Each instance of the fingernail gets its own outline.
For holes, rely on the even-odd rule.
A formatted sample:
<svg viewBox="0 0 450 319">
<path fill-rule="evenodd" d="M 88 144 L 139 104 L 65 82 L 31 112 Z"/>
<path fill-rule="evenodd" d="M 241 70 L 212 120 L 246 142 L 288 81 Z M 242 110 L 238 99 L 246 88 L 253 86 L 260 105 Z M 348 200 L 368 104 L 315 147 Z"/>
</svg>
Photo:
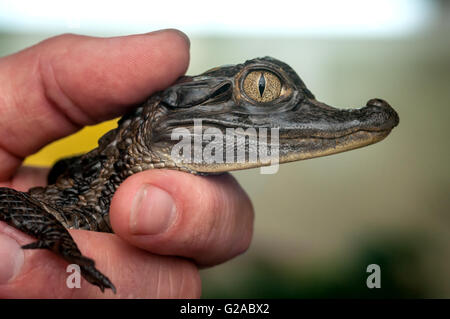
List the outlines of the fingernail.
<svg viewBox="0 0 450 319">
<path fill-rule="evenodd" d="M 186 44 L 187 42 L 189 49 L 191 44 L 190 39 L 185 33 L 177 29 L 169 28 L 167 29 L 162 29 L 154 31 L 147 33 L 148 34 L 156 34 L 165 32 L 169 31 L 173 31 L 177 33 L 185 39 L 186 42 Z"/>
<path fill-rule="evenodd" d="M 165 232 L 174 221 L 176 217 L 176 206 L 174 201 L 170 194 L 163 190 L 153 185 L 145 185 L 137 192 L 132 205 L 130 219 L 130 230 L 133 235 L 154 235 Z"/>
<path fill-rule="evenodd" d="M 188 45 L 189 49 L 190 48 L 191 42 L 190 43 L 190 38 L 185 33 L 181 31 L 176 29 L 171 29 L 178 32 L 185 40 Z"/>
<path fill-rule="evenodd" d="M 6 284 L 17 275 L 20 271 L 24 262 L 24 255 L 23 251 L 20 246 L 15 240 L 8 236 L 0 233 L 0 284 Z"/>
</svg>

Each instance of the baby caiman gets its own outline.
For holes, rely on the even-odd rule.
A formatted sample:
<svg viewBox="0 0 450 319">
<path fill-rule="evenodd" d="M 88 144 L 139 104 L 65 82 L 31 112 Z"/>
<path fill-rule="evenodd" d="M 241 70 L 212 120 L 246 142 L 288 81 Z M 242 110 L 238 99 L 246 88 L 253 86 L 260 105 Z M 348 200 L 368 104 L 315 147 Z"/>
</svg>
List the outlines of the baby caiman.
<svg viewBox="0 0 450 319">
<path fill-rule="evenodd" d="M 121 183 L 132 174 L 151 169 L 173 169 L 196 174 L 214 174 L 271 164 L 257 157 L 250 160 L 250 155 L 238 161 L 235 155 L 225 161 L 216 161 L 200 156 L 193 161 L 175 159 L 172 151 L 179 141 L 173 138 L 172 133 L 177 129 L 183 129 L 184 134 L 198 140 L 199 134 L 195 124 L 201 123 L 200 135 L 210 129 L 223 134 L 223 138 L 214 133 L 217 156 L 230 151 L 229 137 L 225 137 L 229 129 L 267 129 L 268 135 L 273 135 L 273 129 L 277 130 L 276 148 L 278 163 L 284 163 L 333 154 L 369 145 L 384 139 L 399 122 L 399 117 L 392 107 L 382 99 L 370 99 L 364 107 L 357 109 L 337 109 L 318 101 L 291 67 L 276 59 L 265 57 L 247 61 L 242 64 L 224 66 L 212 69 L 200 75 L 182 77 L 172 86 L 151 96 L 141 105 L 120 119 L 117 127 L 99 139 L 97 148 L 83 155 L 61 160 L 54 165 L 48 176 L 48 186 L 31 188 L 27 193 L 8 188 L 0 188 L 0 220 L 34 237 L 38 240 L 21 248 L 28 249 L 49 249 L 71 263 L 79 265 L 83 278 L 102 289 L 109 288 L 115 292 L 115 287 L 109 279 L 95 268 L 94 261 L 82 255 L 67 229 L 82 229 L 104 232 L 112 232 L 108 214 L 112 196 Z M 246 138 L 239 143 L 233 143 L 230 150 L 243 151 L 247 156 L 252 151 L 251 138 Z M 200 140 L 203 148 L 208 139 Z M 261 142 L 258 146 L 274 147 Z"/>
</svg>

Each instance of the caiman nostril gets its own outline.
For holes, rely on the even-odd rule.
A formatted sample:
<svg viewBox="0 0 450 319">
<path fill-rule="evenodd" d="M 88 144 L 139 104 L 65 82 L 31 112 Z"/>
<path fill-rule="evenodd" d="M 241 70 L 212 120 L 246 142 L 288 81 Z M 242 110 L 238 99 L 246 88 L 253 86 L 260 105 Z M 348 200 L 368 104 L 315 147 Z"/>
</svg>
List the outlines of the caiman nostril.
<svg viewBox="0 0 450 319">
<path fill-rule="evenodd" d="M 382 127 L 388 127 L 393 128 L 399 124 L 399 117 L 397 112 L 390 106 L 391 105 L 382 99 L 376 98 L 368 101 L 365 108 L 368 115 L 370 114 L 375 121 Z"/>
</svg>

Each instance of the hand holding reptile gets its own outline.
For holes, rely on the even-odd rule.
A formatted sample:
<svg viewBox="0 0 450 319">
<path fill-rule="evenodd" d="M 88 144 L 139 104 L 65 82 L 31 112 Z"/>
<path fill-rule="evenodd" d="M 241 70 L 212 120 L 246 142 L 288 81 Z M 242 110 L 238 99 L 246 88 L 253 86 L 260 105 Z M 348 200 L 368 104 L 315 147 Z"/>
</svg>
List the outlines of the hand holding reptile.
<svg viewBox="0 0 450 319">
<path fill-rule="evenodd" d="M 189 42 L 178 32 L 170 30 L 141 35 L 103 39 L 68 35 L 52 38 L 16 54 L 0 59 L 0 163 L 0 186 L 25 191 L 32 187 L 46 185 L 48 170 L 25 167 L 21 167 L 22 160 L 50 142 L 73 133 L 85 125 L 89 125 L 119 116 L 154 92 L 164 89 L 185 72 L 189 58 Z M 149 170 L 130 177 L 118 188 L 111 202 L 110 213 L 111 225 L 117 235 L 81 230 L 70 230 L 82 253 L 96 261 L 96 267 L 111 278 L 119 289 L 117 297 L 199 297 L 201 289 L 198 268 L 223 262 L 246 250 L 251 239 L 253 219 L 253 209 L 248 197 L 229 174 L 205 178 L 177 171 Z M 109 297 L 114 296 L 109 290 L 103 295 L 97 287 L 82 282 L 82 289 L 68 289 L 65 284 L 67 273 L 61 270 L 68 264 L 55 255 L 44 250 L 21 250 L 20 246 L 37 241 L 0 221 L 0 297 L 25 298 Z"/>
<path fill-rule="evenodd" d="M 204 178 L 181 175 L 166 171 L 144 175 L 139 172 L 166 168 L 200 175 L 215 174 L 267 165 L 273 160 L 278 164 L 333 154 L 366 146 L 383 140 L 399 122 L 398 114 L 386 101 L 376 98 L 369 100 L 364 107 L 357 109 L 338 109 L 318 101 L 292 68 L 283 62 L 269 57 L 252 59 L 240 64 L 223 66 L 209 70 L 197 76 L 182 77 L 169 88 L 161 90 L 184 72 L 187 64 L 187 47 L 177 32 L 154 33 L 151 39 L 163 38 L 164 44 L 147 47 L 143 36 L 132 37 L 138 49 L 129 53 L 131 46 L 124 38 L 102 39 L 70 37 L 54 39 L 1 61 L 0 69 L 12 79 L 13 88 L 27 88 L 31 95 L 25 102 L 23 92 L 10 96 L 6 93 L 5 105 L 15 105 L 15 108 L 2 107 L 7 114 L 0 126 L 5 139 L 1 145 L 4 151 L 0 156 L 6 166 L 2 176 L 7 179 L 20 163 L 20 159 L 52 139 L 71 132 L 82 126 L 119 114 L 128 106 L 144 100 L 139 107 L 132 108 L 118 123 L 118 127 L 105 134 L 99 141 L 99 146 L 88 153 L 59 161 L 48 174 L 48 187 L 35 187 L 25 193 L 6 187 L 0 188 L 0 219 L 38 239 L 22 248 L 45 248 L 78 265 L 84 278 L 101 289 L 109 288 L 115 292 L 114 285 L 79 248 L 67 229 L 81 229 L 115 233 L 133 245 L 158 254 L 189 257 L 202 265 L 217 264 L 247 249 L 250 240 L 253 216 L 251 205 L 245 194 L 228 175 Z M 114 249 L 104 250 L 109 267 L 122 268 L 110 261 L 115 256 Z M 188 142 L 179 142 L 173 136 L 181 132 Z M 127 269 L 125 281 L 133 277 L 133 269 Z M 39 80 L 29 83 L 30 71 Z M 127 285 L 121 282 L 121 292 L 127 292 Z M 29 116 L 23 121 L 22 108 Z M 92 238 L 90 247 L 99 247 Z M 28 70 L 25 75 L 20 72 L 24 67 Z M 270 143 L 266 138 L 270 130 Z M 140 60 L 150 58 L 150 63 Z M 36 133 L 36 125 L 42 127 Z"/>
</svg>

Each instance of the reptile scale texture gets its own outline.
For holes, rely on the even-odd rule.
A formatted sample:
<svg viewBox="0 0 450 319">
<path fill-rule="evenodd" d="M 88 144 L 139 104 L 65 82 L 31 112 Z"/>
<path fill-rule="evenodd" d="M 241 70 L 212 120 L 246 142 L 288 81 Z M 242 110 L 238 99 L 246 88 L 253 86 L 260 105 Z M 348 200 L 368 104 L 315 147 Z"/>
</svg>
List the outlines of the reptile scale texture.
<svg viewBox="0 0 450 319">
<path fill-rule="evenodd" d="M 248 160 L 225 163 L 207 161 L 181 162 L 172 158 L 171 151 L 178 140 L 171 140 L 171 134 L 175 128 L 184 128 L 194 137 L 194 120 L 201 121 L 203 130 L 214 128 L 225 134 L 227 128 L 255 128 L 278 129 L 279 135 L 278 149 L 279 163 L 295 161 L 337 153 L 369 145 L 384 139 L 399 122 L 399 116 L 388 103 L 380 99 L 370 99 L 364 107 L 357 109 L 337 109 L 317 101 L 294 70 L 284 63 L 269 57 L 248 60 L 242 64 L 225 66 L 212 69 L 198 76 L 184 76 L 170 87 L 149 97 L 142 105 L 136 108 L 120 120 L 117 127 L 100 138 L 97 148 L 83 155 L 61 160 L 54 165 L 48 176 L 48 186 L 32 188 L 27 193 L 8 188 L 0 188 L 0 220 L 36 238 L 36 242 L 26 245 L 23 249 L 49 249 L 70 263 L 79 264 L 84 279 L 102 289 L 108 288 L 117 291 L 111 281 L 96 268 L 93 260 L 83 256 L 67 229 L 82 229 L 104 232 L 112 232 L 108 214 L 112 196 L 122 181 L 132 174 L 150 169 L 173 169 L 196 174 L 216 174 L 229 171 L 264 166 L 265 162 Z M 245 150 L 246 154 L 250 153 L 249 138 L 233 145 L 233 151 Z M 224 154 L 229 147 L 224 138 L 222 142 Z"/>
</svg>

